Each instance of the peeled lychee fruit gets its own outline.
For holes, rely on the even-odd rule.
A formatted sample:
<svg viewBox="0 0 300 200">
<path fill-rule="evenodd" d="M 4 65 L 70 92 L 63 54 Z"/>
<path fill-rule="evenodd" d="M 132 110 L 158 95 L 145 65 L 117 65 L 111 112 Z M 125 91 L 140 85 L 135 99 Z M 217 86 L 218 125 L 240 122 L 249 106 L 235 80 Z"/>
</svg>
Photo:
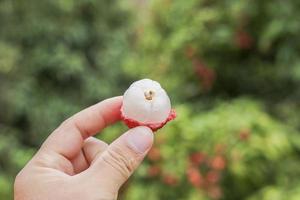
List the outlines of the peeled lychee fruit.
<svg viewBox="0 0 300 200">
<path fill-rule="evenodd" d="M 148 79 L 142 79 L 131 84 L 129 88 L 126 91 L 123 96 L 123 104 L 121 108 L 121 115 L 123 120 L 128 127 L 131 128 L 138 126 L 146 126 L 150 128 L 155 131 L 163 127 L 168 121 L 172 120 L 176 117 L 176 113 L 171 107 L 171 103 L 169 98 L 165 90 L 161 86 L 158 82 Z"/>
</svg>

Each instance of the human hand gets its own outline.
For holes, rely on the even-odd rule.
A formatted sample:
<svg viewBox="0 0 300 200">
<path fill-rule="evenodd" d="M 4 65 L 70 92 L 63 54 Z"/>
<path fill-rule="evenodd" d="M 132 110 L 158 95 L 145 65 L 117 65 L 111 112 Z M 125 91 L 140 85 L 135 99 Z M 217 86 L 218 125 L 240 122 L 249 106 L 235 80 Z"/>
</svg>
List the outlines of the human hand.
<svg viewBox="0 0 300 200">
<path fill-rule="evenodd" d="M 118 191 L 121 186 L 129 177 L 141 162 L 152 145 L 153 141 L 153 133 L 148 127 L 137 127 L 129 130 L 109 145 L 104 142 L 93 137 L 98 131 L 120 119 L 120 109 L 122 102 L 122 97 L 117 97 L 105 100 L 78 113 L 73 116 L 60 125 L 47 139 L 36 154 L 21 171 L 16 178 L 14 188 L 14 196 L 15 200 L 95 200 L 110 200 L 117 199 Z"/>
</svg>

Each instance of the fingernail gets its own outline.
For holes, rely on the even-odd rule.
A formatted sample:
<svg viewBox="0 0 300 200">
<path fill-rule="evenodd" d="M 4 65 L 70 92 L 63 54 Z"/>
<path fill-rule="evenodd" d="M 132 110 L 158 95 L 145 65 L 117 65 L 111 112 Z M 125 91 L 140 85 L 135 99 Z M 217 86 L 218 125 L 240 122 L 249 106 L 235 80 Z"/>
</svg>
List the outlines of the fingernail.
<svg viewBox="0 0 300 200">
<path fill-rule="evenodd" d="M 127 142 L 130 148 L 131 148 L 138 153 L 143 153 L 151 147 L 153 140 L 153 133 L 150 128 L 142 126 L 131 129 L 131 130 L 128 131 Z"/>
</svg>

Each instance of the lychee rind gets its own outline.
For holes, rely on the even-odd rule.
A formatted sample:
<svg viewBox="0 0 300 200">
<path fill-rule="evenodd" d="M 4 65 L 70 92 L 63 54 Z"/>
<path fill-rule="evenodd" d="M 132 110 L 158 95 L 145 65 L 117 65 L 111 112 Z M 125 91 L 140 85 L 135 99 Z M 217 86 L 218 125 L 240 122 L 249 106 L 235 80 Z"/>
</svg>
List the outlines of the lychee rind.
<svg viewBox="0 0 300 200">
<path fill-rule="evenodd" d="M 175 119 L 176 117 L 176 111 L 173 109 L 172 109 L 167 119 L 163 122 L 159 123 L 155 123 L 151 124 L 152 123 L 147 124 L 145 123 L 141 123 L 132 119 L 128 118 L 126 118 L 121 112 L 121 117 L 123 121 L 127 126 L 129 128 L 133 128 L 139 126 L 145 126 L 149 127 L 152 131 L 156 131 L 161 128 L 170 121 Z"/>
</svg>

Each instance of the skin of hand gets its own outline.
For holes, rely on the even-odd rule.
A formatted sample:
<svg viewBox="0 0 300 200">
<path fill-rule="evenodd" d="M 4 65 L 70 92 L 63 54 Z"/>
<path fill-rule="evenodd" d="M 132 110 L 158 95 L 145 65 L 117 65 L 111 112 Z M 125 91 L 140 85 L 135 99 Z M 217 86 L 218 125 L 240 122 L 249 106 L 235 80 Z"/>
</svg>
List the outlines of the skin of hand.
<svg viewBox="0 0 300 200">
<path fill-rule="evenodd" d="M 117 199 L 119 189 L 139 165 L 151 147 L 153 142 L 153 134 L 150 128 L 144 127 L 136 127 L 126 132 L 109 145 L 104 142 L 93 137 L 98 132 L 120 119 L 120 109 L 122 102 L 122 97 L 115 97 L 103 101 L 80 112 L 71 117 L 61 124 L 46 140 L 36 154 L 19 173 L 15 179 L 14 190 L 14 200 L 104 200 L 113 200 Z"/>
</svg>

